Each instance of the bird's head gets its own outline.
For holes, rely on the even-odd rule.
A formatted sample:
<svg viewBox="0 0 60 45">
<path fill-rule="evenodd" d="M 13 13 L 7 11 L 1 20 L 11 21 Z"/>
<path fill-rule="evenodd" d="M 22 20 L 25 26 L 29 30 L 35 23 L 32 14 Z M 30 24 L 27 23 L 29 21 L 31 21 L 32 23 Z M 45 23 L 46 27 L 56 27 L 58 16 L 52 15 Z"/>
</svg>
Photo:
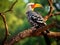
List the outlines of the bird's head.
<svg viewBox="0 0 60 45">
<path fill-rule="evenodd" d="M 27 9 L 27 11 L 33 10 L 31 11 L 35 10 L 33 9 L 38 7 L 42 8 L 44 7 L 40 4 L 34 3 L 28 3 L 26 7 Z"/>
</svg>

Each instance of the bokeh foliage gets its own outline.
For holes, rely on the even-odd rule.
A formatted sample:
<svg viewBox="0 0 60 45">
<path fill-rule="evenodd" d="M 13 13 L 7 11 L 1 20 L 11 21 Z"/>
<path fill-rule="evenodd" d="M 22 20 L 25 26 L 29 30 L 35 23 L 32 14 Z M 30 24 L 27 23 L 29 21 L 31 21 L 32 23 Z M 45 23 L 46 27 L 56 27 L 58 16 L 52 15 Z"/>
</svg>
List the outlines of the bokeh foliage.
<svg viewBox="0 0 60 45">
<path fill-rule="evenodd" d="M 18 0 L 18 1 L 15 5 L 13 9 L 13 11 L 9 12 L 6 13 L 6 15 L 5 13 L 7 22 L 9 29 L 9 31 L 11 35 L 9 36 L 8 40 L 12 38 L 10 37 L 12 37 L 19 33 L 20 32 L 25 30 L 26 29 L 30 28 L 31 26 L 27 19 L 27 17 L 25 13 L 26 12 L 26 8 L 25 8 L 27 3 L 31 2 L 40 3 L 42 4 L 44 8 L 43 9 L 37 8 L 34 10 L 40 13 L 41 15 L 42 13 L 42 17 L 43 16 L 47 15 L 50 9 L 49 8 L 48 1 L 46 0 Z M 42 36 L 38 37 L 29 37 L 25 39 L 24 39 L 21 41 L 15 44 L 16 45 L 46 45 L 44 39 L 44 37 Z M 0 0 L 0 12 L 3 12 L 7 10 L 8 8 L 9 10 L 9 8 L 13 3 L 15 0 Z M 0 45 L 2 41 L 3 40 L 5 31 L 4 24 L 1 17 L 0 18 Z M 56 17 L 54 16 L 48 20 L 47 23 L 48 24 L 52 23 L 50 22 L 52 21 L 55 19 L 56 19 Z M 52 44 L 53 45 L 57 45 L 57 43 L 55 39 L 51 39 L 50 37 Z M 57 15 L 57 19 L 60 21 L 60 16 L 58 16 Z M 55 27 L 53 30 L 50 31 L 56 31 Z M 53 11 L 56 12 L 56 10 Z M 52 20 L 52 19 L 53 19 L 53 20 Z"/>
</svg>

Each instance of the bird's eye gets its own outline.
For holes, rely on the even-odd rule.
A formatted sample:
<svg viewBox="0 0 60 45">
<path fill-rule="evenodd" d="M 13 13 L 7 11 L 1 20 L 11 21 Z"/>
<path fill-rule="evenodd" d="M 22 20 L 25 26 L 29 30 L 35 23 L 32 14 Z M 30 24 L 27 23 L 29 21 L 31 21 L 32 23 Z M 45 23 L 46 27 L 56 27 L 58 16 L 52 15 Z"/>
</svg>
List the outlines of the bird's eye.
<svg viewBox="0 0 60 45">
<path fill-rule="evenodd" d="M 32 8 L 34 8 L 34 5 L 31 5 Z"/>
<path fill-rule="evenodd" d="M 36 7 L 34 6 L 36 5 L 31 5 L 32 8 Z"/>
</svg>

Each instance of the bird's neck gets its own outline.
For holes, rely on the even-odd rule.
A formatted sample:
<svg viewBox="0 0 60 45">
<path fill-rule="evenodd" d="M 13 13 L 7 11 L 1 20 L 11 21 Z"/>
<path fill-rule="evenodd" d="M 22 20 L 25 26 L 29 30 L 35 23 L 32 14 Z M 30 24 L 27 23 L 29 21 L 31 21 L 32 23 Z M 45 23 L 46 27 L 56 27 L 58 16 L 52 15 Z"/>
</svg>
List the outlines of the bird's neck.
<svg viewBox="0 0 60 45">
<path fill-rule="evenodd" d="M 33 11 L 33 10 L 30 5 L 29 7 L 28 5 L 27 9 L 27 13 L 29 11 Z"/>
</svg>

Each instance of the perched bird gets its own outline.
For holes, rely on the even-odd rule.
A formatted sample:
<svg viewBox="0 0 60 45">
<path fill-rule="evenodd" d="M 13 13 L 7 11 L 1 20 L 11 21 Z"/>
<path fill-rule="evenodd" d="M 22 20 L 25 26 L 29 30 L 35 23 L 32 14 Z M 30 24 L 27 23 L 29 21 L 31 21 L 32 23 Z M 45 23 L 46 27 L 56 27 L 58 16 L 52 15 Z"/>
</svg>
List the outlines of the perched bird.
<svg viewBox="0 0 60 45">
<path fill-rule="evenodd" d="M 34 11 L 34 8 L 38 7 L 42 8 L 44 7 L 40 4 L 32 3 L 28 3 L 26 7 L 27 8 L 26 11 L 27 16 L 28 20 L 32 26 L 33 26 L 37 29 L 46 25 L 46 21 L 45 23 L 44 20 L 41 14 L 38 14 L 38 13 Z M 50 41 L 48 35 L 47 37 L 47 33 L 49 33 L 49 31 L 47 30 L 43 32 L 41 32 L 43 35 L 45 39 L 47 45 L 50 45 Z"/>
</svg>

